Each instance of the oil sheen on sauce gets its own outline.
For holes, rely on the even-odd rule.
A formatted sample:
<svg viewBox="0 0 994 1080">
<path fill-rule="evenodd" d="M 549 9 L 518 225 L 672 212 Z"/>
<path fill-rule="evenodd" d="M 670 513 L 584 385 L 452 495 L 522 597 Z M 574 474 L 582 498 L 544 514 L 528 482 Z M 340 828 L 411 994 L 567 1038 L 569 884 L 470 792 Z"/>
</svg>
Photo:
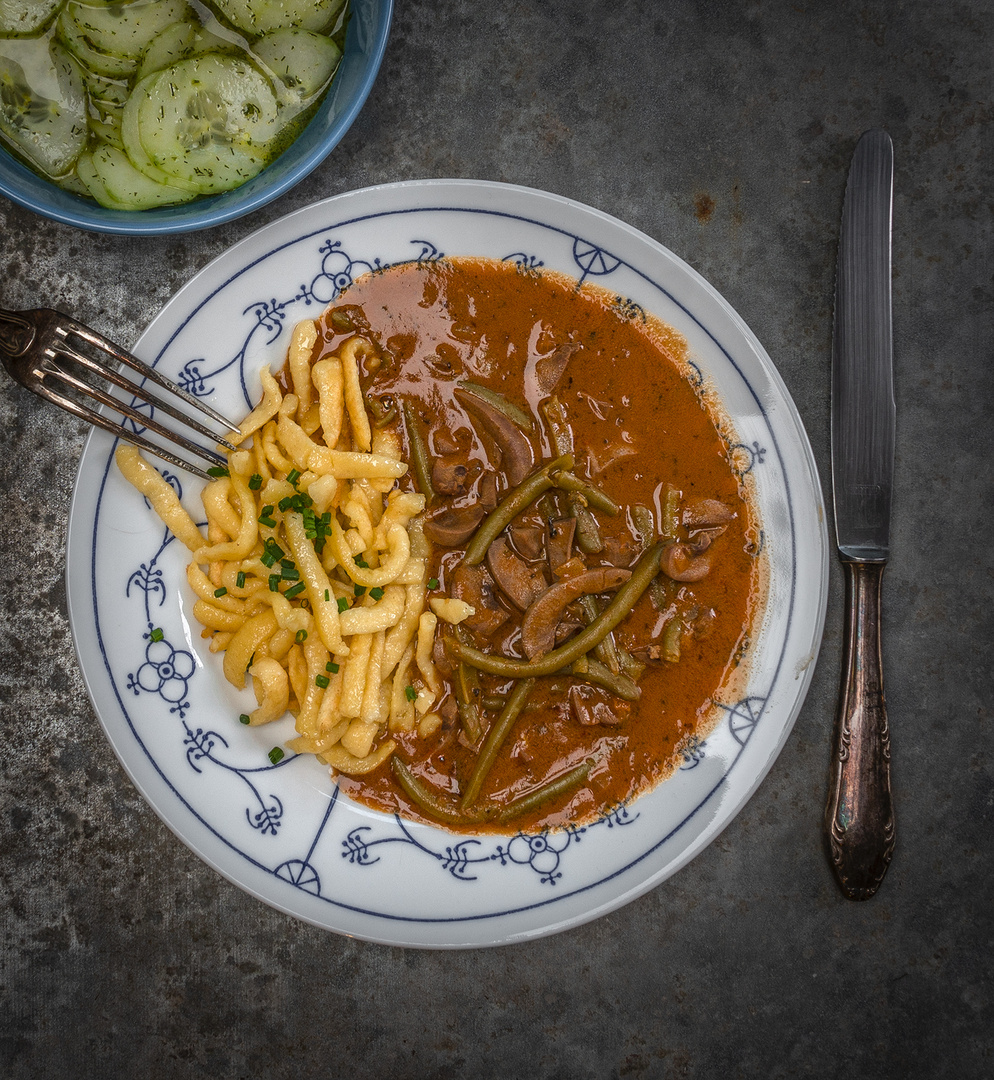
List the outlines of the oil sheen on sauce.
<svg viewBox="0 0 994 1080">
<path fill-rule="evenodd" d="M 539 679 L 487 779 L 481 799 L 497 807 L 586 761 L 592 765 L 582 786 L 503 825 L 476 825 L 473 831 L 534 831 L 590 822 L 656 785 L 675 769 L 715 723 L 720 704 L 738 700 L 761 586 L 759 531 L 743 481 L 731 465 L 731 429 L 698 386 L 681 336 L 618 296 L 554 273 L 488 260 L 455 259 L 398 266 L 361 277 L 336 300 L 319 322 L 318 356 L 334 351 L 355 329 L 371 337 L 380 349 L 381 361 L 362 373 L 367 400 L 384 413 L 405 398 L 416 407 L 432 459 L 461 457 L 468 472 L 464 495 L 435 497 L 428 513 L 478 502 L 496 473 L 499 498 L 507 488 L 499 451 L 459 401 L 456 383 L 465 379 L 497 392 L 531 416 L 535 465 L 556 456 L 541 406 L 546 394 L 536 374 L 538 360 L 566 343 L 579 344 L 555 389 L 573 431 L 577 475 L 597 485 L 622 507 L 617 517 L 595 511 L 605 548 L 583 557 L 586 566 L 632 566 L 643 547 L 631 508 L 649 507 L 659 532 L 669 489 L 675 487 L 681 509 L 680 538 L 686 540 L 694 529 L 685 524 L 687 509 L 711 499 L 728 508 L 730 519 L 709 546 L 710 571 L 698 581 L 677 582 L 663 575 L 615 631 L 616 643 L 645 661 L 636 702 L 585 685 L 581 676 L 557 674 Z M 420 781 L 456 804 L 478 757 L 454 717 L 454 691 L 448 678 L 442 728 L 428 739 L 401 733 L 398 754 Z M 432 821 L 400 789 L 388 765 L 368 776 L 337 778 L 344 793 L 368 805 L 417 820 Z M 478 648 L 520 658 L 520 612 L 502 599 L 511 614 L 498 631 L 470 634 Z M 432 563 L 433 596 L 446 596 L 463 551 L 435 546 Z M 534 539 L 550 517 L 568 514 L 561 494 L 534 505 L 515 522 Z M 508 695 L 514 683 L 500 676 L 483 675 L 482 695 L 493 703 Z M 659 646 L 678 621 L 679 661 L 659 660 Z M 554 580 L 541 549 L 524 556 Z M 482 713 L 484 727 L 496 721 L 496 710 Z M 415 487 L 410 474 L 400 484 Z"/>
</svg>

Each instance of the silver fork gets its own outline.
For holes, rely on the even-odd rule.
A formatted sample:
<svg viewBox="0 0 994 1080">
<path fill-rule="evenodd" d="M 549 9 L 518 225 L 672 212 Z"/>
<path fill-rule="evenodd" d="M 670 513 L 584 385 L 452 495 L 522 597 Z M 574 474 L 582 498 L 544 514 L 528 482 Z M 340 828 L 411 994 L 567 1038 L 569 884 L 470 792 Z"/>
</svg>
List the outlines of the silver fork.
<svg viewBox="0 0 994 1080">
<path fill-rule="evenodd" d="M 156 409 L 217 444 L 233 450 L 237 447 L 163 398 L 121 374 L 119 368 L 124 365 L 217 423 L 226 432 L 239 433 L 236 425 L 130 353 L 76 320 L 50 308 L 14 312 L 0 308 L 0 357 L 7 372 L 22 386 L 82 419 L 157 456 L 175 466 L 210 480 L 207 470 L 183 458 L 55 388 L 52 383 L 60 384 L 112 410 L 213 467 L 226 467 L 226 459 L 213 449 L 198 445 L 181 432 L 173 431 L 134 405 L 81 378 L 79 373 L 98 377 Z"/>
</svg>

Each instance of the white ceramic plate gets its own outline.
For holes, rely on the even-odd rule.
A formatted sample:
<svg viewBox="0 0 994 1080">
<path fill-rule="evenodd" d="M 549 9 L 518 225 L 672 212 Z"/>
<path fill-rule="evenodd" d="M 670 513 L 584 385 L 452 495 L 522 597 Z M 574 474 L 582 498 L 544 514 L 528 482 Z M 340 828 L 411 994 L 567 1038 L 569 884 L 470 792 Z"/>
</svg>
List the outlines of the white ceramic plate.
<svg viewBox="0 0 994 1080">
<path fill-rule="evenodd" d="M 585 828 L 532 836 L 461 836 L 369 811 L 338 794 L 325 768 L 310 756 L 288 756 L 273 767 L 267 751 L 292 735 L 291 721 L 252 729 L 237 722 L 255 699 L 223 682 L 219 657 L 209 654 L 193 621 L 183 552 L 112 465 L 113 439 L 95 431 L 82 458 L 70 519 L 67 567 L 70 618 L 84 678 L 106 734 L 132 780 L 169 827 L 203 859 L 244 890 L 275 907 L 321 927 L 377 942 L 422 947 L 471 947 L 513 942 L 556 932 L 608 913 L 660 883 L 694 857 L 731 821 L 766 775 L 791 730 L 810 680 L 825 616 L 828 550 L 820 485 L 803 427 L 771 360 L 740 318 L 704 280 L 664 247 L 611 217 L 560 197 L 505 184 L 444 180 L 396 184 L 345 194 L 296 212 L 247 238 L 205 268 L 167 304 L 134 351 L 232 416 L 244 414 L 257 397 L 259 366 L 282 361 L 294 322 L 317 314 L 359 274 L 394 263 L 462 254 L 526 261 L 601 284 L 678 328 L 689 341 L 693 361 L 718 392 L 737 433 L 736 461 L 755 483 L 770 572 L 769 596 L 744 698 L 722 704 L 725 718 L 667 782 L 623 809 Z M 184 475 L 169 477 L 199 519 L 198 482 Z"/>
</svg>

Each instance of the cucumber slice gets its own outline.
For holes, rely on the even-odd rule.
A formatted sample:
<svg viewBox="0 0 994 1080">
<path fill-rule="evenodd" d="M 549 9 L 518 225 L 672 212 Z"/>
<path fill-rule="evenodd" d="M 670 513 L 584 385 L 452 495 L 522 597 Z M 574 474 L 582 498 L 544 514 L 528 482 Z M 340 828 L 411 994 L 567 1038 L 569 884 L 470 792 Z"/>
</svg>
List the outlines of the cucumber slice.
<svg viewBox="0 0 994 1080">
<path fill-rule="evenodd" d="M 202 28 L 196 22 L 183 21 L 174 24 L 168 28 L 149 45 L 142 59 L 137 78 L 142 78 L 190 57 L 209 52 L 237 54 L 245 52 L 230 41 L 219 37 L 206 28 Z"/>
<path fill-rule="evenodd" d="M 157 72 L 139 81 L 123 109 L 121 125 L 121 136 L 124 149 L 133 166 L 144 175 L 160 183 L 168 184 L 188 190 L 194 194 L 200 193 L 200 184 L 190 183 L 168 175 L 154 164 L 144 148 L 140 139 L 138 121 L 139 109 L 148 96 L 149 87 L 155 84 L 162 73 Z"/>
<path fill-rule="evenodd" d="M 59 36 L 73 55 L 77 58 L 84 68 L 101 75 L 113 78 L 128 78 L 133 74 L 138 64 L 132 59 L 116 56 L 98 49 L 88 40 L 83 31 L 73 18 L 69 9 L 65 7 L 59 15 L 57 26 Z"/>
<path fill-rule="evenodd" d="M 346 0 L 215 0 L 215 6 L 232 24 L 252 35 L 263 34 L 278 29 L 297 27 L 313 31 L 327 30 L 341 14 Z"/>
<path fill-rule="evenodd" d="M 174 23 L 150 43 L 143 56 L 138 72 L 139 79 L 165 68 L 189 56 L 196 37 L 197 27 L 195 23 L 185 20 Z"/>
<path fill-rule="evenodd" d="M 89 197 L 89 192 L 85 185 L 79 178 L 74 169 L 74 171 L 58 179 L 58 186 L 64 190 L 85 197 Z"/>
<path fill-rule="evenodd" d="M 82 0 L 69 0 L 65 11 L 89 44 L 100 52 L 132 61 L 135 66 L 152 41 L 174 23 L 181 20 L 190 20 L 195 16 L 185 0 L 133 0 L 129 3 L 95 6 Z"/>
<path fill-rule="evenodd" d="M 127 81 L 111 78 L 92 71 L 81 65 L 81 72 L 85 88 L 90 99 L 94 103 L 102 110 L 113 107 L 123 109 L 130 95 L 130 87 Z"/>
<path fill-rule="evenodd" d="M 342 56 L 341 49 L 330 37 L 298 28 L 288 28 L 267 33 L 254 44 L 253 51 L 256 57 L 284 82 L 287 87 L 297 92 L 304 104 L 325 89 L 336 71 Z"/>
<path fill-rule="evenodd" d="M 76 164 L 76 177 L 84 186 L 89 195 L 100 205 L 108 208 L 123 210 L 127 208 L 112 199 L 97 171 L 92 160 L 92 156 L 88 151 L 81 155 Z"/>
<path fill-rule="evenodd" d="M 137 107 L 138 139 L 153 164 L 172 178 L 198 184 L 203 192 L 222 192 L 242 184 L 263 169 L 272 155 L 267 146 L 280 129 L 276 99 L 268 80 L 245 60 L 214 54 L 208 54 L 181 62 L 142 82 L 145 89 Z"/>
<path fill-rule="evenodd" d="M 67 174 L 87 144 L 86 98 L 81 76 L 74 61 L 62 46 L 45 38 L 12 38 L 0 40 L 0 135 L 40 171 L 52 179 Z"/>
<path fill-rule="evenodd" d="M 14 35 L 31 34 L 41 29 L 53 18 L 63 0 L 0 0 L 0 35 Z"/>
<path fill-rule="evenodd" d="M 121 125 L 120 116 L 116 117 L 109 116 L 102 118 L 98 118 L 91 115 L 89 119 L 89 127 L 91 135 L 100 143 L 112 145 L 123 151 L 123 141 L 121 135 Z"/>
<path fill-rule="evenodd" d="M 98 147 L 91 155 L 92 164 L 110 199 L 129 210 L 141 210 L 157 206 L 172 205 L 188 201 L 195 196 L 190 192 L 154 181 L 135 169 L 126 155 L 121 150 L 109 145 Z"/>
</svg>

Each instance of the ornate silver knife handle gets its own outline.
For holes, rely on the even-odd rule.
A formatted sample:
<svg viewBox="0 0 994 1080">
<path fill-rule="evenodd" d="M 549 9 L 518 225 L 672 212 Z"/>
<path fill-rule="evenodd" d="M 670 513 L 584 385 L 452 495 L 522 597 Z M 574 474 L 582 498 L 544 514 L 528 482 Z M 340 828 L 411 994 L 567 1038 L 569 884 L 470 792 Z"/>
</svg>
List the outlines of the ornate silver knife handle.
<svg viewBox="0 0 994 1080">
<path fill-rule="evenodd" d="M 895 823 L 890 777 L 890 743 L 883 685 L 880 638 L 881 588 L 884 563 L 843 561 L 846 578 L 846 615 L 840 695 L 834 730 L 829 795 L 825 818 L 826 838 L 835 875 L 845 895 L 852 900 L 866 900 L 875 893 L 887 871 L 895 845 Z"/>
</svg>

